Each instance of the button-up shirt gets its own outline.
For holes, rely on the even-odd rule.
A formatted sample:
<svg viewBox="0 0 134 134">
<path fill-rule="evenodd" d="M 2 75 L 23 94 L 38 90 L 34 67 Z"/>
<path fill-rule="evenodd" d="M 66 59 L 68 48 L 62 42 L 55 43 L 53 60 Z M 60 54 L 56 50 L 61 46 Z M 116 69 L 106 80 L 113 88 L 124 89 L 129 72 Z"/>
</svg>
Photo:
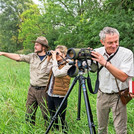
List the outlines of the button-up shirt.
<svg viewBox="0 0 134 134">
<path fill-rule="evenodd" d="M 20 61 L 26 62 L 30 64 L 30 84 L 34 86 L 47 86 L 48 81 L 49 73 L 51 69 L 52 65 L 51 61 L 49 62 L 45 59 L 47 58 L 46 55 L 42 61 L 41 61 L 39 57 L 36 53 L 32 53 L 27 55 L 22 55 L 21 53 L 20 57 Z M 44 69 L 41 70 L 41 67 L 43 64 L 44 68 Z"/>
<path fill-rule="evenodd" d="M 134 66 L 133 55 L 132 51 L 128 49 L 123 47 L 119 47 L 119 50 L 118 51 L 110 61 L 111 64 L 125 73 L 129 76 L 125 82 L 121 82 L 120 80 L 117 80 L 120 90 L 122 90 L 126 88 L 128 88 L 128 84 L 129 80 L 131 80 L 134 75 Z M 109 93 L 118 92 L 118 89 L 116 83 L 115 78 L 104 66 L 101 71 L 99 73 L 99 79 L 100 83 L 99 87 L 101 91 L 105 93 Z M 99 52 L 106 60 L 110 57 L 109 56 L 106 52 L 104 47 L 99 48 L 95 49 L 95 51 Z"/>
</svg>

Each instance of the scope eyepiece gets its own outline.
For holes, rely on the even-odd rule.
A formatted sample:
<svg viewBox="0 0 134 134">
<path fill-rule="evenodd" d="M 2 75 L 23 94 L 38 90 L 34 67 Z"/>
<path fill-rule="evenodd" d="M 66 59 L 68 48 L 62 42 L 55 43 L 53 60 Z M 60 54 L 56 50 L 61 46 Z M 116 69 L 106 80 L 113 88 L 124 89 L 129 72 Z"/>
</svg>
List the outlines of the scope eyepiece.
<svg viewBox="0 0 134 134">
<path fill-rule="evenodd" d="M 69 48 L 67 52 L 67 56 L 70 60 L 71 59 L 77 60 L 75 59 L 79 60 L 83 60 L 87 59 L 92 60 L 90 59 L 94 56 L 91 55 L 91 53 L 93 50 L 92 49 L 82 48 L 70 48 L 70 50 Z"/>
</svg>

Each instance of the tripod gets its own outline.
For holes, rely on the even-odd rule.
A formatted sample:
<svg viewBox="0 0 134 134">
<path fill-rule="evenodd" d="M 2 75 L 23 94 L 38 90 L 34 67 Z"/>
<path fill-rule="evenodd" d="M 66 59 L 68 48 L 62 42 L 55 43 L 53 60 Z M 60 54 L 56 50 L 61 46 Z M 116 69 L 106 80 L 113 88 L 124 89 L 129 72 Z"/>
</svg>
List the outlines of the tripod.
<svg viewBox="0 0 134 134">
<path fill-rule="evenodd" d="M 69 96 L 73 88 L 77 81 L 78 79 L 79 81 L 79 88 L 78 103 L 78 111 L 77 120 L 80 120 L 80 112 L 81 96 L 81 87 L 83 90 L 84 98 L 86 109 L 88 122 L 88 126 L 89 128 L 90 134 L 96 134 L 95 127 L 93 120 L 92 112 L 91 109 L 88 96 L 87 91 L 85 80 L 86 79 L 83 75 L 83 71 L 81 69 L 79 72 L 79 75 L 75 77 L 67 93 L 61 103 L 54 116 L 53 116 L 51 121 L 45 133 L 45 134 L 49 134 L 48 133 L 52 126 L 56 118 L 57 118 L 61 108 L 62 108 L 62 106 Z"/>
</svg>

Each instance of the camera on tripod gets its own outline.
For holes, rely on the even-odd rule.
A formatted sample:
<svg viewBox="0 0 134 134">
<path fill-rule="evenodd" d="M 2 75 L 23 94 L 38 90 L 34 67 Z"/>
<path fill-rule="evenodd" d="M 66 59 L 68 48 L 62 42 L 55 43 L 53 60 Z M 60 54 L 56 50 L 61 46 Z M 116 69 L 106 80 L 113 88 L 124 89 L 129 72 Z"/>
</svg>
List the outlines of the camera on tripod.
<svg viewBox="0 0 134 134">
<path fill-rule="evenodd" d="M 67 74 L 71 77 L 75 77 L 71 85 L 61 103 L 55 114 L 52 118 L 52 120 L 50 124 L 47 129 L 45 134 L 48 134 L 49 131 L 52 126 L 52 125 L 60 112 L 60 111 L 72 90 L 75 85 L 77 82 L 77 80 L 79 84 L 78 103 L 78 111 L 77 120 L 80 120 L 81 95 L 81 91 L 83 88 L 83 93 L 86 109 L 88 121 L 88 125 L 90 130 L 90 134 L 96 134 L 95 127 L 93 120 L 93 117 L 91 109 L 87 92 L 86 83 L 87 80 L 87 85 L 89 90 L 92 94 L 96 94 L 98 92 L 99 86 L 98 72 L 97 70 L 99 70 L 98 67 L 98 62 L 95 63 L 92 59 L 93 57 L 91 53 L 95 50 L 83 48 L 82 49 L 76 48 L 69 48 L 67 52 L 67 57 L 65 58 L 68 58 L 72 60 L 69 64 L 72 65 L 68 71 Z M 89 67 L 91 72 L 95 72 L 97 71 L 97 77 L 95 85 L 95 89 L 93 92 L 93 90 L 90 77 L 88 72 L 88 76 L 86 77 L 83 75 L 85 71 L 86 68 L 89 72 Z M 91 62 L 89 66 L 88 62 Z M 79 74 L 79 75 L 76 74 L 80 73 Z"/>
<path fill-rule="evenodd" d="M 91 55 L 92 51 L 94 51 L 93 49 L 87 48 L 80 48 L 82 49 L 78 48 L 69 48 L 67 52 L 67 58 L 71 59 L 74 61 L 69 63 L 70 64 L 73 66 L 68 70 L 68 74 L 71 78 L 72 77 L 78 76 L 77 75 L 80 69 L 81 70 L 89 69 L 89 71 L 95 73 L 98 69 L 98 63 L 93 61 L 93 60 L 91 59 L 95 57 Z M 76 61 L 75 63 L 75 61 L 77 60 L 77 66 L 75 66 Z M 89 62 L 90 60 L 90 64 Z"/>
</svg>

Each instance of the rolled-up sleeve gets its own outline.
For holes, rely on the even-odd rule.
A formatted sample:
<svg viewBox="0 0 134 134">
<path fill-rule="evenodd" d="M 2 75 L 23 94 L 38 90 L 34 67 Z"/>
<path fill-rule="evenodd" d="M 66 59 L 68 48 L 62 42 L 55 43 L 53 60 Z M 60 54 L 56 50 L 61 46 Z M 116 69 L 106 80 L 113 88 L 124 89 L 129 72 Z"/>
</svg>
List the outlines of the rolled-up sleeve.
<svg viewBox="0 0 134 134">
<path fill-rule="evenodd" d="M 20 58 L 19 62 L 25 62 L 30 63 L 30 61 L 32 54 L 25 55 L 23 54 L 18 55 L 20 56 Z"/>
</svg>

